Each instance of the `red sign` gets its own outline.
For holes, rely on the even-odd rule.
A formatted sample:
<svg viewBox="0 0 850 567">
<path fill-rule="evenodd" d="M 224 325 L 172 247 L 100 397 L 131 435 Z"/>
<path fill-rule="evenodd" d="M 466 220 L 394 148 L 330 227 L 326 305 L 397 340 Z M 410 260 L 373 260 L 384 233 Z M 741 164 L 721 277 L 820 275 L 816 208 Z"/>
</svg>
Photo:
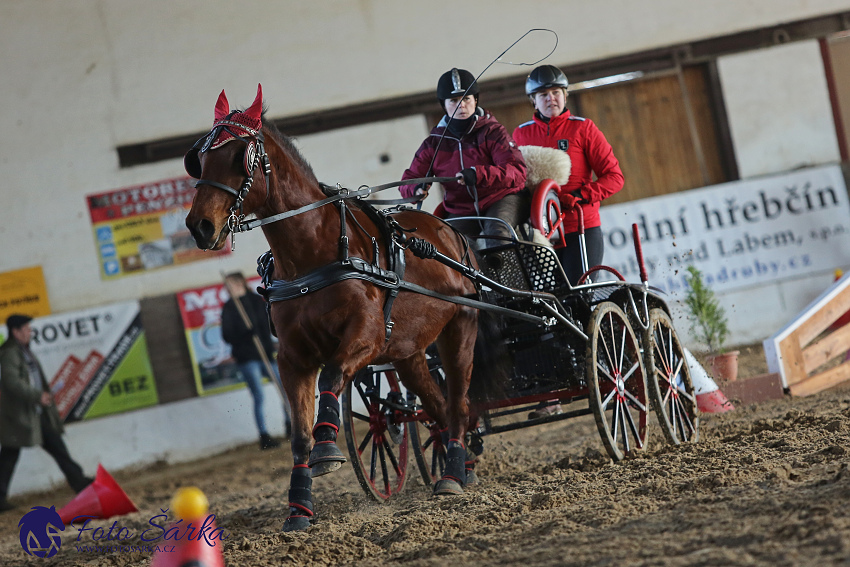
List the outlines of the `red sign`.
<svg viewBox="0 0 850 567">
<path fill-rule="evenodd" d="M 189 207 L 195 194 L 195 190 L 191 178 L 184 178 L 168 179 L 151 183 L 128 187 L 108 192 L 87 196 L 92 223 L 118 220 L 119 219 Z"/>
</svg>

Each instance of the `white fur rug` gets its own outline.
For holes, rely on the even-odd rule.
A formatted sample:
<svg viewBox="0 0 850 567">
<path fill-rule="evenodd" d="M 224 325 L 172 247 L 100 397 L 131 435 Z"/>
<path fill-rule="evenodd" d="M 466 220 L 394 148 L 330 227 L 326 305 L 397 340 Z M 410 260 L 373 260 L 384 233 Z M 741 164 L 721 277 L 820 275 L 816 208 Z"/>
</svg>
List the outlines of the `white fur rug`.
<svg viewBox="0 0 850 567">
<path fill-rule="evenodd" d="M 534 191 L 543 179 L 551 179 L 560 185 L 567 184 L 571 168 L 571 161 L 566 152 L 552 148 L 528 145 L 519 147 L 528 168 L 526 186 Z"/>
</svg>

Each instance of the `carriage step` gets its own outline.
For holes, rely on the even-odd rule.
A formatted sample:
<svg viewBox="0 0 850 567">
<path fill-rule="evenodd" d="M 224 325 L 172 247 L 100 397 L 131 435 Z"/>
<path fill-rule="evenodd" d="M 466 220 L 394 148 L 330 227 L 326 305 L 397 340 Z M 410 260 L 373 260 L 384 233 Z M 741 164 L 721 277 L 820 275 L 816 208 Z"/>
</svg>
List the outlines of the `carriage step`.
<svg viewBox="0 0 850 567">
<path fill-rule="evenodd" d="M 525 428 L 541 424 L 554 422 L 581 416 L 588 415 L 594 413 L 590 407 L 571 411 L 566 411 L 560 414 L 553 414 L 540 418 L 518 421 L 502 425 L 491 425 L 487 434 L 496 434 Z"/>
</svg>

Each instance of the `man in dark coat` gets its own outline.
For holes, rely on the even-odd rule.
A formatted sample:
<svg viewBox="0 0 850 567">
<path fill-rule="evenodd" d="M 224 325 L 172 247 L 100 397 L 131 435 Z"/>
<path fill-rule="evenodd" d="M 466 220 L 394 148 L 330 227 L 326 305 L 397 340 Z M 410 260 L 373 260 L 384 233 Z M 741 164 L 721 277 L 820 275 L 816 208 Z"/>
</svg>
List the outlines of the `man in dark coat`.
<svg viewBox="0 0 850 567">
<path fill-rule="evenodd" d="M 239 271 L 226 275 L 226 285 L 231 297 L 222 307 L 221 328 L 224 341 L 231 345 L 232 354 L 253 398 L 253 406 L 255 419 L 260 436 L 260 448 L 265 450 L 280 446 L 280 442 L 270 436 L 266 427 L 263 406 L 264 399 L 262 378 L 268 373 L 261 353 L 257 347 L 257 339 L 275 375 L 267 377 L 280 382 L 279 372 L 276 362 L 273 358 L 273 347 L 265 301 L 258 295 L 249 291 L 247 281 Z M 291 429 L 288 405 L 284 400 L 285 435 L 289 437 Z M 235 302 L 240 302 L 242 309 L 251 324 L 247 325 Z"/>
<path fill-rule="evenodd" d="M 81 467 L 72 459 L 62 438 L 63 425 L 41 365 L 29 348 L 32 331 L 30 325 L 31 317 L 14 313 L 7 318 L 6 325 L 10 336 L 0 348 L 0 512 L 14 508 L 7 499 L 9 485 L 22 448 L 40 445 L 54 458 L 72 489 L 79 493 L 94 480 L 85 476 Z"/>
</svg>

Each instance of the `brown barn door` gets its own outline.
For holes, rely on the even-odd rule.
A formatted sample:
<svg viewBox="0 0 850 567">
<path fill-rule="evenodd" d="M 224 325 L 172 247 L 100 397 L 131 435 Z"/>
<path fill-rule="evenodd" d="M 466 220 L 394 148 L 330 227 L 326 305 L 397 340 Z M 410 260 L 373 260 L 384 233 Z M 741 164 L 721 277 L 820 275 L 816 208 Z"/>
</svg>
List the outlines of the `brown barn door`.
<svg viewBox="0 0 850 567">
<path fill-rule="evenodd" d="M 592 119 L 606 136 L 620 162 L 625 179 L 624 189 L 606 202 L 622 202 L 711 185 L 725 181 L 714 120 L 712 115 L 708 83 L 703 67 L 690 67 L 663 76 L 648 78 L 580 92 L 577 98 L 580 114 Z"/>
<path fill-rule="evenodd" d="M 845 32 L 821 40 L 821 49 L 824 60 L 827 80 L 836 128 L 842 162 L 850 160 L 850 32 Z"/>
</svg>

